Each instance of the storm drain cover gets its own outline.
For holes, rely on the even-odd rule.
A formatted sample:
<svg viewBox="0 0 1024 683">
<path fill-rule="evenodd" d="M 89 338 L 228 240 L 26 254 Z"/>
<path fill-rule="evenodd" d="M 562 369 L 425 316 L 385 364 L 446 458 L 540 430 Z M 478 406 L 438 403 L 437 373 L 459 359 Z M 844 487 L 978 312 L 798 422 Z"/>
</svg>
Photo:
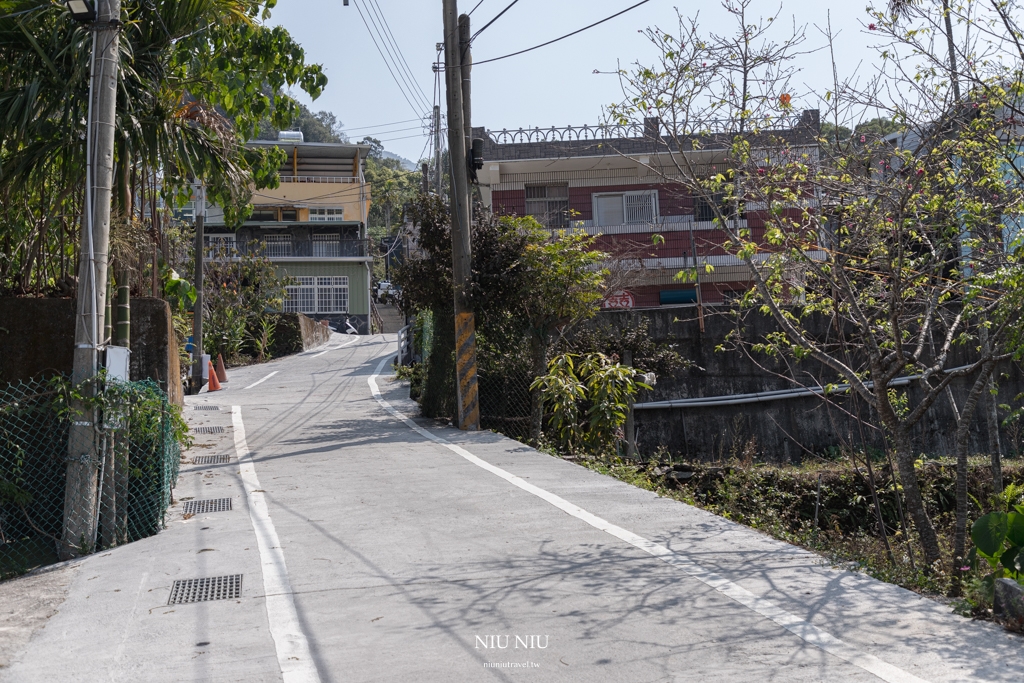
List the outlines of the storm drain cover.
<svg viewBox="0 0 1024 683">
<path fill-rule="evenodd" d="M 199 500 L 184 501 L 183 514 L 188 515 L 193 515 L 210 513 L 228 511 L 232 510 L 232 498 L 223 498 L 219 499 Z"/>
<path fill-rule="evenodd" d="M 184 604 L 229 599 L 237 599 L 241 597 L 242 574 L 203 578 L 178 580 L 174 581 L 167 605 Z"/>
<path fill-rule="evenodd" d="M 224 427 L 220 426 L 202 426 L 192 428 L 192 433 L 203 434 L 217 434 L 224 433 Z"/>
<path fill-rule="evenodd" d="M 213 456 L 197 456 L 193 458 L 193 463 L 197 465 L 225 464 L 230 462 L 230 455 L 215 455 Z"/>
<path fill-rule="evenodd" d="M 219 411 L 221 407 L 214 405 L 195 405 L 192 410 L 201 411 Z"/>
</svg>

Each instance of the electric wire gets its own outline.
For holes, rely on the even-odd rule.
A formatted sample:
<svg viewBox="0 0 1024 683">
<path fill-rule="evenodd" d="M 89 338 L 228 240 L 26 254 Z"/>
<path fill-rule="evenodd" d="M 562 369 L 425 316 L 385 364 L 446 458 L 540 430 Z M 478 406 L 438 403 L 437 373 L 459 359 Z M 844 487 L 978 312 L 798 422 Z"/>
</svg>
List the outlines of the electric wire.
<svg viewBox="0 0 1024 683">
<path fill-rule="evenodd" d="M 651 0 L 641 0 L 641 1 L 617 13 L 582 28 L 560 37 L 532 47 L 512 53 L 501 56 L 480 61 L 474 61 L 474 66 L 478 66 L 484 64 L 497 61 L 516 56 L 547 46 L 573 36 L 604 23 L 649 2 Z"/>
<path fill-rule="evenodd" d="M 423 130 L 423 125 L 422 124 L 418 126 L 384 131 L 379 131 L 366 133 L 359 134 L 365 137 L 367 136 L 388 135 L 394 133 L 405 132 L 413 130 Z"/>
<path fill-rule="evenodd" d="M 423 104 L 429 106 L 429 101 L 419 83 L 408 64 L 401 49 L 390 28 L 390 26 L 380 6 L 378 0 L 368 0 L 371 6 L 376 8 L 377 14 L 381 21 L 385 29 L 387 35 L 390 39 L 396 53 L 400 59 L 411 82 L 415 88 Z"/>
<path fill-rule="evenodd" d="M 346 128 L 345 132 L 357 131 L 361 130 L 382 128 L 406 123 L 422 121 L 422 118 L 416 118 L 412 119 L 381 124 L 352 128 Z"/>
<path fill-rule="evenodd" d="M 391 62 L 405 86 L 409 94 L 415 101 L 417 106 L 427 106 L 426 98 L 417 92 L 414 78 L 410 78 L 402 67 L 402 63 L 397 56 L 385 31 L 376 15 L 376 11 L 372 0 L 366 0 L 367 15 L 381 43 Z"/>
<path fill-rule="evenodd" d="M 503 9 L 499 14 L 472 35 L 469 42 L 472 43 L 476 38 L 478 36 L 494 23 L 513 6 L 520 0 L 513 0 L 510 4 Z"/>
<path fill-rule="evenodd" d="M 358 3 L 353 3 L 355 6 L 377 50 L 385 64 L 388 70 L 404 98 L 414 112 L 422 117 L 422 113 L 413 103 L 406 91 L 401 82 L 395 74 L 391 66 L 380 47 L 375 36 L 374 36 Z"/>
<path fill-rule="evenodd" d="M 418 92 L 418 87 L 415 83 L 415 78 L 403 68 L 400 49 L 397 57 L 387 33 L 376 15 L 376 10 L 372 0 L 367 0 L 366 6 L 369 19 L 380 40 L 381 44 L 395 69 L 405 85 L 409 94 L 415 101 L 417 106 L 427 106 L 426 98 Z"/>
<path fill-rule="evenodd" d="M 472 15 L 481 4 L 483 4 L 484 0 L 479 0 L 479 1 L 468 14 L 467 16 L 472 16 Z"/>
</svg>

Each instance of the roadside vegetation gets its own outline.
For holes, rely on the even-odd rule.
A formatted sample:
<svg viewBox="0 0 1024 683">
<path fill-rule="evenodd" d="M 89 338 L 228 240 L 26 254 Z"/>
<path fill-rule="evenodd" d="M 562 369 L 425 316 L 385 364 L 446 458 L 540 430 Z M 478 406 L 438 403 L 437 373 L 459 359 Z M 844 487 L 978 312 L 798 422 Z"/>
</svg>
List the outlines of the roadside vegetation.
<svg viewBox="0 0 1024 683">
<path fill-rule="evenodd" d="M 639 463 L 614 456 L 583 456 L 573 459 L 585 466 L 631 484 L 698 507 L 821 555 L 823 560 L 937 598 L 958 594 L 950 603 L 963 616 L 991 618 L 994 576 L 1005 575 L 1017 578 L 1019 569 L 1001 571 L 975 552 L 962 572 L 953 573 L 940 566 L 931 569 L 925 562 L 904 509 L 898 475 L 882 453 L 871 454 L 874 465 L 869 474 L 863 454 L 808 461 L 801 465 L 780 466 L 754 462 L 750 453 L 742 454 L 719 463 L 693 463 L 665 460 L 663 454 Z M 941 548 L 948 554 L 955 543 L 957 464 L 954 459 L 921 459 L 915 465 L 928 511 L 935 524 Z M 1004 470 L 1006 486 L 998 495 L 993 490 L 986 456 L 971 456 L 968 472 L 972 519 L 983 519 L 991 513 L 1017 513 L 1024 502 L 1024 464 L 1018 460 L 1008 461 Z M 973 536 L 986 543 L 982 524 Z M 1004 545 L 1005 533 L 997 545 Z"/>
</svg>

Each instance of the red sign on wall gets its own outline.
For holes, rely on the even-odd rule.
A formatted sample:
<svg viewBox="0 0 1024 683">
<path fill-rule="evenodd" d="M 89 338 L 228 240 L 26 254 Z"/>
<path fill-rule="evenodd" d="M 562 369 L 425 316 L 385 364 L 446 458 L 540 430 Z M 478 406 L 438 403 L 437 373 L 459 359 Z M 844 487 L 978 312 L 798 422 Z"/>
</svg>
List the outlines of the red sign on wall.
<svg viewBox="0 0 1024 683">
<path fill-rule="evenodd" d="M 623 290 L 617 290 L 608 295 L 602 304 L 602 308 L 609 309 L 630 309 L 635 307 L 635 300 L 633 296 L 629 291 Z"/>
</svg>

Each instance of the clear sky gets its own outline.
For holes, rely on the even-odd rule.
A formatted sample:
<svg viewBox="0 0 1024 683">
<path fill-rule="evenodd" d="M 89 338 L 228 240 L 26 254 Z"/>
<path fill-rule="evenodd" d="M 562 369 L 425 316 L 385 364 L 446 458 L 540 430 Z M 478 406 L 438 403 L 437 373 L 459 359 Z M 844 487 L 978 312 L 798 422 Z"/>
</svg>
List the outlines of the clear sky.
<svg viewBox="0 0 1024 683">
<path fill-rule="evenodd" d="M 383 141 L 387 149 L 413 160 L 420 158 L 428 139 L 413 120 L 429 110 L 435 99 L 435 44 L 442 40 L 442 0 L 351 0 L 347 8 L 341 0 L 280 0 L 271 21 L 285 26 L 306 50 L 308 61 L 322 64 L 330 81 L 325 91 L 310 107 L 334 111 L 354 140 L 370 134 Z M 617 78 L 592 72 L 616 70 L 618 64 L 652 60 L 653 50 L 639 30 L 653 25 L 674 30 L 677 26 L 676 8 L 687 16 L 698 12 L 701 24 L 718 33 L 734 28 L 717 2 L 654 0 L 587 32 L 521 56 L 479 66 L 473 69 L 473 124 L 491 129 L 598 124 L 602 106 L 617 100 L 620 94 Z M 520 0 L 474 42 L 474 60 L 478 62 L 539 44 L 587 25 L 633 5 L 638 0 Z M 871 36 L 865 29 L 867 0 L 754 0 L 753 9 L 766 16 L 780 10 L 780 36 L 795 23 L 807 26 L 807 48 L 822 47 L 826 42 L 814 25 L 824 28 L 829 20 L 838 36 L 835 46 L 841 71 L 867 73 L 875 59 Z M 831 82 L 831 67 L 827 51 L 803 57 L 797 83 L 807 96 L 793 105 L 814 107 L 816 93 L 823 93 Z M 409 94 L 415 88 L 395 82 L 361 18 L 360 9 L 371 29 L 383 18 L 391 32 L 387 42 L 393 54 L 392 36 L 408 67 L 407 81 L 414 79 L 423 93 Z M 507 6 L 512 0 L 483 0 L 472 16 L 474 32 Z M 469 11 L 479 0 L 460 0 L 459 12 Z M 385 41 L 374 32 L 383 51 Z"/>
</svg>

